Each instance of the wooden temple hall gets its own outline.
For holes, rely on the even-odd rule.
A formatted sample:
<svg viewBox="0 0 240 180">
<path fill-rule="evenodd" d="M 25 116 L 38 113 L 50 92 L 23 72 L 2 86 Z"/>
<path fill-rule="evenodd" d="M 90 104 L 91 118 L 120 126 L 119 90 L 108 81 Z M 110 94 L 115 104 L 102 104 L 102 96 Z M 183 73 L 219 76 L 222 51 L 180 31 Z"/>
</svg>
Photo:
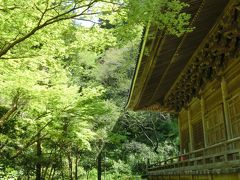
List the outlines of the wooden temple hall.
<svg viewBox="0 0 240 180">
<path fill-rule="evenodd" d="M 127 108 L 135 111 L 139 110 L 165 112 L 173 112 L 177 113 L 179 122 L 180 142 L 180 156 L 162 162 L 148 165 L 148 171 L 147 178 L 154 180 L 170 179 L 177 180 L 215 180 L 235 180 L 240 179 L 240 0 L 189 0 L 185 1 L 190 5 L 185 11 L 192 14 L 190 25 L 196 28 L 192 32 L 186 33 L 179 38 L 165 34 L 157 28 L 150 26 L 146 28 L 143 40 L 140 55 L 137 64 L 132 84 L 129 98 Z"/>
</svg>

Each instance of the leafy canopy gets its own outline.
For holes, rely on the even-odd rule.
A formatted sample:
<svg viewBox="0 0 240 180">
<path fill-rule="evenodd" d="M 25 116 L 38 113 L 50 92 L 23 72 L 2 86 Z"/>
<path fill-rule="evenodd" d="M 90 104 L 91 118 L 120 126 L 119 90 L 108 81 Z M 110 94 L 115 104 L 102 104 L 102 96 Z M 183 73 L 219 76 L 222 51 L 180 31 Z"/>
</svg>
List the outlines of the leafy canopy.
<svg viewBox="0 0 240 180">
<path fill-rule="evenodd" d="M 138 25 L 143 26 L 150 22 L 168 33 L 179 36 L 190 29 L 188 28 L 190 16 L 182 11 L 187 5 L 177 0 L 151 0 L 153 1 L 145 0 L 77 0 L 73 1 L 65 0 L 31 0 L 27 1 L 23 0 L 2 0 L 0 3 L 0 34 L 1 38 L 0 43 L 0 58 L 7 58 L 6 55 L 13 57 L 18 57 L 22 54 L 16 50 L 16 46 L 23 43 L 28 45 L 28 50 L 41 47 L 51 36 L 51 33 L 59 34 L 59 30 L 67 27 L 64 22 L 67 21 L 72 23 L 76 26 L 82 26 L 87 22 L 91 22 L 93 26 L 98 26 L 107 29 L 115 34 L 114 36 L 119 40 L 125 41 L 134 38 L 137 32 Z M 49 34 L 45 32 L 39 36 L 32 39 L 32 37 L 39 32 L 46 28 L 50 28 Z M 50 27 L 55 24 L 57 25 L 54 27 Z"/>
</svg>

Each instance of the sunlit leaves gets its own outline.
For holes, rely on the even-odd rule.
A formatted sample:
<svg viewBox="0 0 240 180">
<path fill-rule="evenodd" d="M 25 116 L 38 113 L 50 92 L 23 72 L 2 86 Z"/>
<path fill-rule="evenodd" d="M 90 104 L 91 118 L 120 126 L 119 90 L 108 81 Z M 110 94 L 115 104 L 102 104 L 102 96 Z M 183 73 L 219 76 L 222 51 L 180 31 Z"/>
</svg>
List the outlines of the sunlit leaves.
<svg viewBox="0 0 240 180">
<path fill-rule="evenodd" d="M 134 62 L 138 53 L 137 45 L 141 38 L 141 32 L 144 26 L 149 22 L 170 34 L 179 36 L 188 30 L 189 15 L 181 12 L 186 5 L 176 0 L 169 1 L 165 0 L 155 0 L 151 1 L 145 0 L 91 0 L 68 1 L 62 0 L 1 0 L 0 5 L 0 58 L 0 113 L 2 117 L 13 108 L 14 112 L 3 121 L 1 120 L 0 150 L 1 162 L 7 168 L 8 164 L 32 173 L 36 162 L 42 158 L 43 167 L 47 168 L 47 163 L 57 170 L 66 169 L 66 160 L 68 156 L 78 156 L 91 151 L 94 163 L 95 157 L 102 149 L 104 143 L 109 142 L 108 137 L 121 113 L 125 104 L 133 72 Z M 129 173 L 129 166 L 120 161 L 116 161 L 112 164 L 118 172 Z M 112 137 L 112 141 L 120 144 L 128 138 L 129 130 L 123 135 Z M 41 158 L 37 157 L 35 146 L 37 140 L 41 140 L 43 154 Z M 142 148 L 141 155 L 149 150 L 146 146 L 130 142 L 127 146 L 136 146 Z M 130 130 L 136 132 L 139 127 L 130 127 Z M 129 159 L 135 161 L 135 156 L 129 155 Z M 86 26 L 85 22 L 90 22 L 91 26 Z M 133 118 L 146 118 L 137 116 Z M 136 133 L 136 136 L 143 137 Z"/>
<path fill-rule="evenodd" d="M 170 34 L 179 36 L 192 29 L 188 28 L 190 16 L 182 11 L 187 5 L 177 0 L 155 0 L 151 1 L 145 0 L 127 0 L 123 1 L 119 0 L 105 0 L 103 1 L 99 0 L 87 1 L 89 0 L 79 1 L 51 0 L 42 1 L 38 0 L 25 1 L 21 0 L 15 1 L 9 0 L 11 1 L 0 1 L 0 34 L 1 38 L 0 45 L 0 57 L 13 54 L 18 57 L 21 53 L 23 48 L 18 46 L 23 43 L 23 47 L 27 45 L 29 52 L 33 49 L 40 48 L 45 44 L 44 39 L 48 42 L 50 38 L 55 37 L 61 33 L 59 30 L 68 26 L 67 23 L 73 23 L 77 26 L 82 26 L 86 25 L 86 22 L 91 24 L 95 31 L 92 36 L 98 35 L 99 36 L 88 39 L 94 44 L 99 44 L 92 49 L 94 50 L 103 52 L 104 48 L 116 45 L 116 41 L 123 43 L 127 41 L 127 39 L 133 39 L 139 31 L 139 26 L 145 26 L 149 22 Z M 65 48 L 53 49 L 55 51 L 59 50 L 59 53 L 66 53 Z M 105 37 L 108 41 L 103 40 L 105 45 L 95 39 L 104 39 Z M 37 37 L 37 33 L 47 30 Z M 55 39 L 55 43 L 63 43 L 61 42 L 57 42 L 60 38 Z M 81 48 L 86 45 L 80 44 Z M 90 38 L 89 34 L 86 38 Z M 101 30 L 102 28 L 106 30 Z"/>
<path fill-rule="evenodd" d="M 182 12 L 183 9 L 188 6 L 188 5 L 177 0 L 154 0 L 150 1 L 146 0 L 129 0 L 127 4 L 128 8 L 127 9 L 127 16 L 130 23 L 142 23 L 146 25 L 149 22 L 170 34 L 176 35 L 179 36 L 183 34 L 185 32 L 191 30 L 189 27 L 189 23 L 190 15 Z"/>
</svg>

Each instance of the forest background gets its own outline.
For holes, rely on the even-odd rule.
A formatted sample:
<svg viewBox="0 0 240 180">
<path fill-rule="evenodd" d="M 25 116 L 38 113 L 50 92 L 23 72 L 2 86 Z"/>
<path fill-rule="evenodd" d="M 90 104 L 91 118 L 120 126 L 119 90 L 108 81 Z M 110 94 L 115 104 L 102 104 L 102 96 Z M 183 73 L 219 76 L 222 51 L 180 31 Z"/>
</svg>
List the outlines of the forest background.
<svg viewBox="0 0 240 180">
<path fill-rule="evenodd" d="M 45 0 L 0 0 L 0 126 L 0 179 L 95 179 L 103 175 L 105 179 L 126 179 L 144 174 L 148 159 L 152 162 L 163 160 L 178 153 L 177 121 L 173 115 L 160 113 L 140 112 L 133 112 L 125 110 L 134 70 L 140 49 L 144 28 L 150 24 L 157 27 L 169 35 L 179 36 L 192 29 L 188 28 L 190 16 L 181 11 L 188 5 L 175 0 Z"/>
</svg>

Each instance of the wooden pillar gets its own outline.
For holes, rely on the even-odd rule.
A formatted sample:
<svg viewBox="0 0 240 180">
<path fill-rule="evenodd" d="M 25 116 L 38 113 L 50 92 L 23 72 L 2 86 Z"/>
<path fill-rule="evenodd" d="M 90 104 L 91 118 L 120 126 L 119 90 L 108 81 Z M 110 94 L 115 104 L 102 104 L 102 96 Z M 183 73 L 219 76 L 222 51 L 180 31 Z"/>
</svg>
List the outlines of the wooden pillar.
<svg viewBox="0 0 240 180">
<path fill-rule="evenodd" d="M 179 115 L 178 116 L 178 125 L 179 135 L 179 139 L 180 143 L 179 141 L 180 149 L 180 155 L 184 153 L 182 147 L 182 143 L 181 130 L 181 121 Z"/>
<path fill-rule="evenodd" d="M 229 113 L 227 105 L 227 100 L 228 94 L 227 85 L 226 81 L 224 77 L 222 77 L 221 84 L 222 96 L 223 104 L 224 116 L 226 131 L 226 137 L 227 139 L 231 139 L 232 135 L 231 130 L 229 118 Z"/>
<path fill-rule="evenodd" d="M 188 111 L 188 122 L 189 136 L 189 142 L 190 140 L 189 145 L 189 151 L 190 153 L 193 149 L 193 135 L 192 131 L 191 118 L 190 108 L 189 107 L 187 113 Z"/>
<path fill-rule="evenodd" d="M 212 180 L 213 179 L 213 175 L 211 174 L 208 175 L 208 180 Z"/>
<path fill-rule="evenodd" d="M 207 134 L 205 120 L 205 101 L 203 96 L 201 96 L 201 116 L 203 129 L 204 143 L 204 147 L 207 147 L 208 142 L 207 141 Z"/>
</svg>

